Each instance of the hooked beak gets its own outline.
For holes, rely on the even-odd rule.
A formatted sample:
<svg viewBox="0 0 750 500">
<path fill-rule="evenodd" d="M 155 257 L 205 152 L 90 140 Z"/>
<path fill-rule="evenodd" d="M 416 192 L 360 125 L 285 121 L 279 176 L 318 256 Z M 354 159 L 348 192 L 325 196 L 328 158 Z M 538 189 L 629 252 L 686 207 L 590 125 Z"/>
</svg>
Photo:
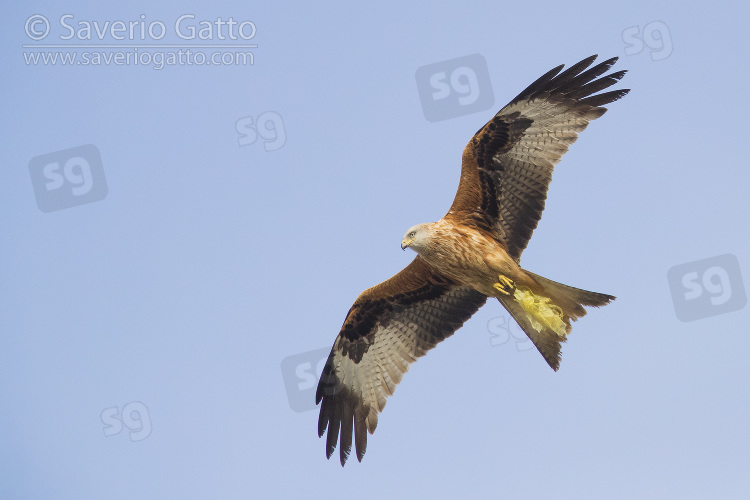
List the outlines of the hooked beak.
<svg viewBox="0 0 750 500">
<path fill-rule="evenodd" d="M 401 248 L 405 251 L 408 246 L 415 240 L 411 239 L 412 240 L 403 239 L 401 244 Z"/>
</svg>

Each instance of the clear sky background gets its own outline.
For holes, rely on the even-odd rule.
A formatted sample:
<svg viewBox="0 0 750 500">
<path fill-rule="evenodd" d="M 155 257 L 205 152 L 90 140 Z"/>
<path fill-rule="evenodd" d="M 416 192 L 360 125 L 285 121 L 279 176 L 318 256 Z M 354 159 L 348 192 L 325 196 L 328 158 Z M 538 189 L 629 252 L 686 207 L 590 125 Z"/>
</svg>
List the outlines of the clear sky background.
<svg viewBox="0 0 750 500">
<path fill-rule="evenodd" d="M 0 185 L 0 498 L 484 498 L 737 498 L 747 493 L 750 457 L 749 320 L 742 273 L 750 280 L 747 64 L 747 7 L 643 1 L 603 5 L 599 2 L 471 2 L 447 7 L 428 2 L 367 4 L 188 1 L 167 6 L 144 1 L 118 5 L 70 0 L 5 6 L 1 24 L 3 181 Z M 458 187 L 461 151 L 474 132 L 523 88 L 555 65 L 574 63 L 594 53 L 621 57 L 614 69 L 630 70 L 619 86 L 633 90 L 586 130 L 556 169 L 543 218 L 522 258 L 523 267 L 560 282 L 618 296 L 614 303 L 579 320 L 563 350 L 562 368 L 555 374 L 492 300 L 450 338 L 411 368 L 382 415 L 362 463 L 326 461 L 312 398 L 320 355 L 329 349 L 355 296 L 403 268 L 415 256 L 398 248 L 405 230 L 415 223 L 440 219 Z M 483 110 L 427 121 L 415 76 L 421 67 L 475 54 L 485 60 L 493 102 Z M 72 44 L 104 44 L 103 54 L 177 51 L 143 45 L 198 44 L 200 53 L 248 51 L 209 47 L 229 43 L 254 44 L 252 64 L 202 65 L 35 64 L 27 58 L 48 50 L 23 45 L 56 44 L 59 52 L 84 54 Z M 205 20 L 252 21 L 256 31 L 250 40 L 180 39 L 174 22 L 186 13 L 185 28 Z M 135 40 L 117 40 L 110 30 L 81 41 L 78 22 L 118 22 L 136 22 Z M 162 40 L 139 39 L 139 21 L 158 30 L 157 20 L 168 29 Z M 72 40 L 59 20 L 64 14 L 76 30 Z"/>
</svg>

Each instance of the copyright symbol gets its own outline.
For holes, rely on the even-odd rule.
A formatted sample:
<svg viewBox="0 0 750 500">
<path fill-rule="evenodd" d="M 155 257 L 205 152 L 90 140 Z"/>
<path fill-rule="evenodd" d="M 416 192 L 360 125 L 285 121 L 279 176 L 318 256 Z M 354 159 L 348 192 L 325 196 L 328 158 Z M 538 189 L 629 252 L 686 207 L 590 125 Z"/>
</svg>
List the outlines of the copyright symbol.
<svg viewBox="0 0 750 500">
<path fill-rule="evenodd" d="M 26 35 L 33 40 L 38 41 L 44 39 L 49 34 L 50 28 L 50 24 L 48 20 L 45 16 L 38 14 L 30 16 L 26 21 L 25 28 Z"/>
</svg>

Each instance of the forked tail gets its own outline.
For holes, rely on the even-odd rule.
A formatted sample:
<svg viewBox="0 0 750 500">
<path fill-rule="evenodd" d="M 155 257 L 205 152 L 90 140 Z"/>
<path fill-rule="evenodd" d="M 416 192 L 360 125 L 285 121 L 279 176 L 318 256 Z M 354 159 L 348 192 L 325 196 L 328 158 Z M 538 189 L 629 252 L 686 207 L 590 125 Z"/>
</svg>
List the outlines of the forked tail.
<svg viewBox="0 0 750 500">
<path fill-rule="evenodd" d="M 497 297 L 531 340 L 553 370 L 558 370 L 561 357 L 561 344 L 571 330 L 571 320 L 575 321 L 586 314 L 585 306 L 603 306 L 614 300 L 614 296 L 584 290 L 568 286 L 545 278 L 530 272 L 525 271 L 539 286 L 534 289 L 519 285 L 511 295 Z"/>
</svg>

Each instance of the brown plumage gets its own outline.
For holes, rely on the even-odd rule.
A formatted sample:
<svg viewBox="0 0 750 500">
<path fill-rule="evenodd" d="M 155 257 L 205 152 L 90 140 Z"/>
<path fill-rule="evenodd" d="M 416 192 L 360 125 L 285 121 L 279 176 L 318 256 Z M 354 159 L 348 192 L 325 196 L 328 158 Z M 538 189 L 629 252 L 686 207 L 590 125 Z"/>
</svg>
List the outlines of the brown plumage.
<svg viewBox="0 0 750 500">
<path fill-rule="evenodd" d="M 584 306 L 602 306 L 615 297 L 578 289 L 543 278 L 520 267 L 520 257 L 541 217 L 553 168 L 588 123 L 607 112 L 602 106 L 623 97 L 629 90 L 617 90 L 596 94 L 622 79 L 625 70 L 602 76 L 618 59 L 610 59 L 588 69 L 597 56 L 590 56 L 561 73 L 562 65 L 543 75 L 509 103 L 475 134 L 463 151 L 460 186 L 448 213 L 438 222 L 413 226 L 402 240 L 402 248 L 411 247 L 419 255 L 400 273 L 360 294 L 347 315 L 324 368 L 316 394 L 316 402 L 321 404 L 318 428 L 319 437 L 327 432 L 326 453 L 329 459 L 340 437 L 340 459 L 342 467 L 350 453 L 353 435 L 358 459 L 363 459 L 368 433 L 374 433 L 379 414 L 410 364 L 453 333 L 491 297 L 497 298 L 524 330 L 550 366 L 557 371 L 560 361 L 560 348 L 571 328 L 571 322 L 586 314 Z"/>
</svg>

